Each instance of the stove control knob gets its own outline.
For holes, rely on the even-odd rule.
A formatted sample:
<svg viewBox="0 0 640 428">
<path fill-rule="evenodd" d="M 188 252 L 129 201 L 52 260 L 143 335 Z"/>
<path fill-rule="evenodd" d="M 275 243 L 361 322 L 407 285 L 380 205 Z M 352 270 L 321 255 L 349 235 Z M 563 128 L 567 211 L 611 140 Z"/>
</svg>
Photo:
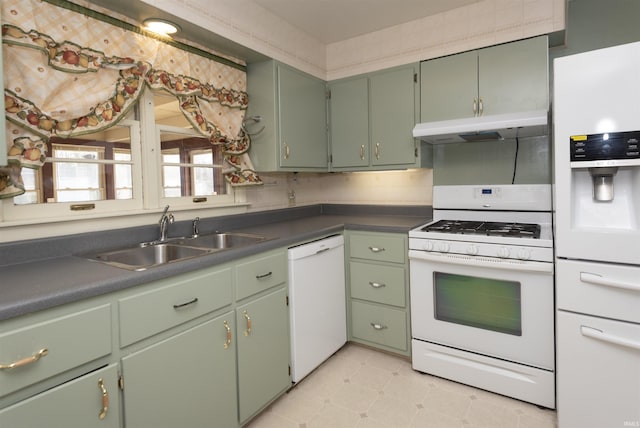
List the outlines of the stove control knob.
<svg viewBox="0 0 640 428">
<path fill-rule="evenodd" d="M 520 250 L 519 248 L 517 255 L 519 260 L 529 260 L 531 257 L 531 250 L 523 248 L 521 248 Z"/>
<path fill-rule="evenodd" d="M 422 246 L 423 250 L 428 251 L 433 251 L 434 247 L 434 245 L 432 241 L 426 241 L 422 243 Z"/>
<path fill-rule="evenodd" d="M 438 251 L 444 253 L 448 253 L 450 250 L 450 244 L 446 242 L 442 242 L 444 243 L 440 243 L 438 247 Z"/>
<path fill-rule="evenodd" d="M 474 244 L 470 244 L 466 249 L 466 253 L 469 255 L 476 255 L 479 253 L 479 249 L 478 246 Z"/>
<path fill-rule="evenodd" d="M 497 256 L 501 258 L 508 258 L 510 253 L 509 249 L 506 247 L 500 247 L 497 252 Z"/>
</svg>

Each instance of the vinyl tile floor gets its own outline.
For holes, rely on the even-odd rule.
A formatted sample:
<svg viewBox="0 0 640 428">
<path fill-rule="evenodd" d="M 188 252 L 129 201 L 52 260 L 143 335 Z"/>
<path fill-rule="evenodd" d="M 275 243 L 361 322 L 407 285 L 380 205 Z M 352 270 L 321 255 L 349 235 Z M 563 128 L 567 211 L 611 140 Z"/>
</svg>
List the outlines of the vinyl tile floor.
<svg viewBox="0 0 640 428">
<path fill-rule="evenodd" d="M 412 370 L 410 361 L 354 344 L 347 344 L 319 367 L 250 422 L 245 428 L 444 428 L 557 428 L 556 412 L 530 404 Z"/>
</svg>

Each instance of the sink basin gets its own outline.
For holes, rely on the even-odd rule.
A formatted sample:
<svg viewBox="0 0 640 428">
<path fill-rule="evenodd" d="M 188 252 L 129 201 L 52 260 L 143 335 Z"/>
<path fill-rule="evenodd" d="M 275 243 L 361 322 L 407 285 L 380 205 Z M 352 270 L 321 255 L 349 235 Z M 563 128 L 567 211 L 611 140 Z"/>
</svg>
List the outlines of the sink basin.
<svg viewBox="0 0 640 428">
<path fill-rule="evenodd" d="M 168 242 L 155 242 L 142 244 L 138 246 L 104 252 L 94 255 L 89 255 L 88 258 L 99 261 L 112 266 L 137 271 L 142 271 L 155 266 L 188 259 L 228 249 L 246 246 L 269 239 L 265 236 L 245 233 L 215 233 L 189 238 L 173 238 Z"/>
<path fill-rule="evenodd" d="M 213 250 L 208 248 L 201 248 L 173 243 L 162 243 L 150 245 L 128 248 L 101 253 L 91 257 L 90 258 L 103 262 L 110 265 L 131 270 L 141 271 L 154 266 L 183 260 L 199 256 L 213 252 Z"/>
<path fill-rule="evenodd" d="M 199 236 L 194 238 L 187 238 L 177 241 L 175 243 L 196 247 L 200 247 L 210 249 L 220 250 L 245 246 L 260 242 L 267 239 L 266 236 L 244 233 L 225 232 L 227 233 L 217 233 Z"/>
</svg>

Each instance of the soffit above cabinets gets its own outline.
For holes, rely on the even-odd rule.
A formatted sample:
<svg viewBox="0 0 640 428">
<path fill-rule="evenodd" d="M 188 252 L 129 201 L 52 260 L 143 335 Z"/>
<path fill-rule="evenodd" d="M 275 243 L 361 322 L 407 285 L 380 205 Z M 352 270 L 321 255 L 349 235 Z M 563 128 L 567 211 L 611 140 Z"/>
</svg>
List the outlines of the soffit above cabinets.
<svg viewBox="0 0 640 428">
<path fill-rule="evenodd" d="M 480 2 L 479 0 L 292 0 L 233 0 L 236 8 L 249 10 L 265 10 L 292 25 L 325 45 L 344 40 L 429 16 L 434 15 Z M 207 46 L 214 46 L 217 51 L 252 62 L 266 59 L 263 55 L 187 21 L 178 18 L 158 8 L 140 0 L 89 0 L 89 2 L 118 13 L 140 22 L 153 17 L 172 21 L 182 27 L 178 37 Z"/>
<path fill-rule="evenodd" d="M 422 18 L 477 3 L 479 0 L 320 0 L 245 0 L 248 4 L 253 3 L 258 5 L 303 31 L 324 44 L 330 44 Z"/>
</svg>

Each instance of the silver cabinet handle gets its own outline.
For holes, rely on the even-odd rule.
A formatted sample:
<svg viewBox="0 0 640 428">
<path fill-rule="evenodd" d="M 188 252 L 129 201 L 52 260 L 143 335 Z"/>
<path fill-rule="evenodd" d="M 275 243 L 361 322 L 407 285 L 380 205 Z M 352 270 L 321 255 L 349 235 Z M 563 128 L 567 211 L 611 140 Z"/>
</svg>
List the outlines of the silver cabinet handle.
<svg viewBox="0 0 640 428">
<path fill-rule="evenodd" d="M 369 282 L 369 285 L 374 288 L 381 288 L 386 287 L 386 284 L 382 283 L 374 282 Z"/>
<path fill-rule="evenodd" d="M 380 143 L 376 143 L 375 150 L 375 156 L 377 160 L 380 158 Z"/>
<path fill-rule="evenodd" d="M 379 331 L 382 330 L 387 329 L 388 327 L 384 325 L 376 323 L 370 323 L 370 324 L 373 328 L 374 329 Z"/>
<path fill-rule="evenodd" d="M 385 251 L 385 248 L 383 247 L 370 247 L 372 246 L 368 247 L 372 252 L 377 253 Z"/>
<path fill-rule="evenodd" d="M 365 147 L 363 143 L 360 147 L 360 159 L 363 160 L 364 160 Z"/>
<path fill-rule="evenodd" d="M 289 146 L 285 143 L 283 143 L 284 147 L 284 158 L 285 160 L 289 159 L 290 155 L 290 150 Z"/>
<path fill-rule="evenodd" d="M 479 98 L 478 106 L 478 110 L 479 110 L 478 116 L 482 116 L 483 114 L 483 102 L 482 98 Z"/>
<path fill-rule="evenodd" d="M 473 112 L 474 116 L 476 116 L 478 112 L 478 100 L 475 96 L 473 99 Z"/>
</svg>

